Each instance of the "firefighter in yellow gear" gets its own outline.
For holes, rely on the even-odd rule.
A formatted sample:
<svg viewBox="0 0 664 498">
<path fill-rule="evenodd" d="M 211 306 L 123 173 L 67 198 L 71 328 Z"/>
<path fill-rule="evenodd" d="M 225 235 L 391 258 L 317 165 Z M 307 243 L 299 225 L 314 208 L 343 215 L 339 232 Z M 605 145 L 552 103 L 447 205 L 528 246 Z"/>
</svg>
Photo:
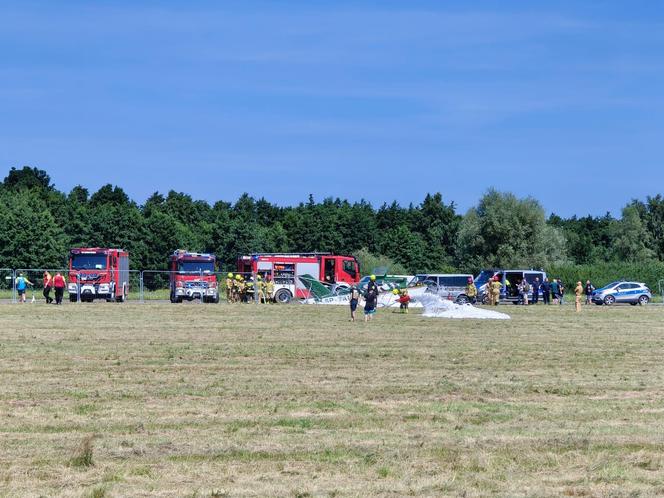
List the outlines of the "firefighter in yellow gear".
<svg viewBox="0 0 664 498">
<path fill-rule="evenodd" d="M 238 274 L 235 276 L 235 280 L 233 288 L 234 288 L 234 302 L 238 302 L 243 301 L 244 297 L 244 282 L 242 276 Z"/>
<path fill-rule="evenodd" d="M 227 278 L 225 282 L 226 290 L 226 294 L 227 302 L 232 303 L 230 302 L 234 302 L 233 290 L 234 284 L 234 277 L 232 272 L 227 273 Z"/>
<path fill-rule="evenodd" d="M 270 302 L 270 303 L 274 302 L 274 293 L 275 289 L 274 287 L 274 283 L 271 277 L 269 275 L 266 277 L 265 286 L 265 294 L 266 302 Z"/>
<path fill-rule="evenodd" d="M 259 304 L 264 303 L 264 284 L 261 275 L 257 275 L 257 283 L 256 281 L 257 294 L 258 302 Z"/>
<path fill-rule="evenodd" d="M 490 285 L 491 293 L 491 300 L 490 304 L 494 305 L 498 305 L 500 297 L 500 293 L 502 286 L 501 282 L 498 279 L 496 276 Z"/>
<path fill-rule="evenodd" d="M 578 281 L 575 288 L 575 308 L 577 313 L 581 311 L 581 300 L 584 288 L 583 287 L 581 281 Z"/>
<path fill-rule="evenodd" d="M 244 302 L 248 302 L 251 298 L 252 301 L 254 298 L 254 282 L 252 278 L 250 277 L 249 279 L 245 281 L 244 286 Z"/>
<path fill-rule="evenodd" d="M 470 303 L 475 304 L 477 298 L 477 294 L 478 292 L 472 278 L 468 278 L 466 289 L 466 295 Z"/>
</svg>

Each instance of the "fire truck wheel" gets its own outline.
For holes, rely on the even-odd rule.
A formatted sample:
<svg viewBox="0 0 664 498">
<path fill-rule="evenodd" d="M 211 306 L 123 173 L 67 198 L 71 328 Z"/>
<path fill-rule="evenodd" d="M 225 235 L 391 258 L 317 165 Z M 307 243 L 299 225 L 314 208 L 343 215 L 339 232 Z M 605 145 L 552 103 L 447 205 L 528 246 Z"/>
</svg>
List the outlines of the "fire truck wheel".
<svg viewBox="0 0 664 498">
<path fill-rule="evenodd" d="M 276 293 L 274 297 L 275 301 L 280 304 L 286 304 L 290 302 L 292 298 L 292 295 L 290 291 L 286 289 L 281 289 L 276 292 Z"/>
<path fill-rule="evenodd" d="M 75 295 L 70 295 L 69 298 L 70 302 L 75 303 L 77 302 L 77 296 Z"/>
</svg>

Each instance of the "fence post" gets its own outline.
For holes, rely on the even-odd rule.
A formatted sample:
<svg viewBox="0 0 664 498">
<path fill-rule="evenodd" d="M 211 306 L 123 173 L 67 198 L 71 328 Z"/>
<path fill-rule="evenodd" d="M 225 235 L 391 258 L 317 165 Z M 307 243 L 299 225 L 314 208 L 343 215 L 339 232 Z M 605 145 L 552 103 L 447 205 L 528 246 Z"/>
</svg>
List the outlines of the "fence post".
<svg viewBox="0 0 664 498">
<path fill-rule="evenodd" d="M 260 304 L 258 298 L 258 287 L 257 272 L 253 271 L 255 272 L 252 272 L 252 276 L 254 284 L 253 286 L 254 292 L 254 301 L 256 305 Z"/>
<path fill-rule="evenodd" d="M 15 304 L 17 303 L 16 290 L 16 269 L 12 270 L 12 303 Z"/>
<path fill-rule="evenodd" d="M 81 283 L 80 274 L 81 276 L 80 269 L 78 273 L 76 276 L 76 288 L 77 300 L 77 304 L 81 305 L 81 288 L 80 281 Z"/>
<path fill-rule="evenodd" d="M 139 274 L 139 300 L 141 304 L 144 304 L 144 283 L 143 270 L 141 270 Z"/>
</svg>

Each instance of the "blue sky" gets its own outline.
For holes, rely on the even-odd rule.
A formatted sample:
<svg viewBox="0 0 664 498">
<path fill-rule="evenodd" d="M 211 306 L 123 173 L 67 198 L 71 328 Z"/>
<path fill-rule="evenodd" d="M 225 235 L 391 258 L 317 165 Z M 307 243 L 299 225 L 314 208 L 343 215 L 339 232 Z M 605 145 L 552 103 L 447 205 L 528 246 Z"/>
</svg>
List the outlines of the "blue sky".
<svg viewBox="0 0 664 498">
<path fill-rule="evenodd" d="M 631 199 L 663 192 L 664 80 L 664 6 L 661 2 L 369 1 L 204 2 L 70 1 L 0 1 L 0 175 L 13 166 L 31 165 L 47 170 L 59 189 L 67 190 L 79 183 L 93 190 L 106 183 L 118 184 L 140 203 L 152 192 L 174 189 L 204 200 L 235 200 L 243 191 L 282 204 L 293 204 L 314 197 L 338 196 L 354 200 L 420 202 L 426 192 L 439 191 L 464 212 L 491 186 L 538 198 L 546 209 L 563 215 L 616 212 Z"/>
</svg>

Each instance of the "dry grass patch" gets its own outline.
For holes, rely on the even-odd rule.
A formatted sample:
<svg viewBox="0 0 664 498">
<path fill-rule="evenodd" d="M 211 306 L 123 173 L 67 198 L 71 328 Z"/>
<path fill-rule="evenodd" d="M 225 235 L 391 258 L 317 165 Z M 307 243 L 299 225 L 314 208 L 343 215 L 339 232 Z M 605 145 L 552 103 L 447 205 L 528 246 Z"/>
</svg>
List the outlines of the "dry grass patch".
<svg viewBox="0 0 664 498">
<path fill-rule="evenodd" d="M 660 477 L 664 464 L 663 311 L 660 307 L 587 308 L 578 316 L 569 307 L 504 307 L 514 318 L 508 322 L 428 320 L 415 313 L 405 316 L 381 310 L 373 324 L 348 323 L 345 307 L 210 305 L 98 305 L 4 306 L 0 315 L 0 414 L 1 418 L 0 496 L 356 496 L 656 496 L 664 492 Z"/>
</svg>

